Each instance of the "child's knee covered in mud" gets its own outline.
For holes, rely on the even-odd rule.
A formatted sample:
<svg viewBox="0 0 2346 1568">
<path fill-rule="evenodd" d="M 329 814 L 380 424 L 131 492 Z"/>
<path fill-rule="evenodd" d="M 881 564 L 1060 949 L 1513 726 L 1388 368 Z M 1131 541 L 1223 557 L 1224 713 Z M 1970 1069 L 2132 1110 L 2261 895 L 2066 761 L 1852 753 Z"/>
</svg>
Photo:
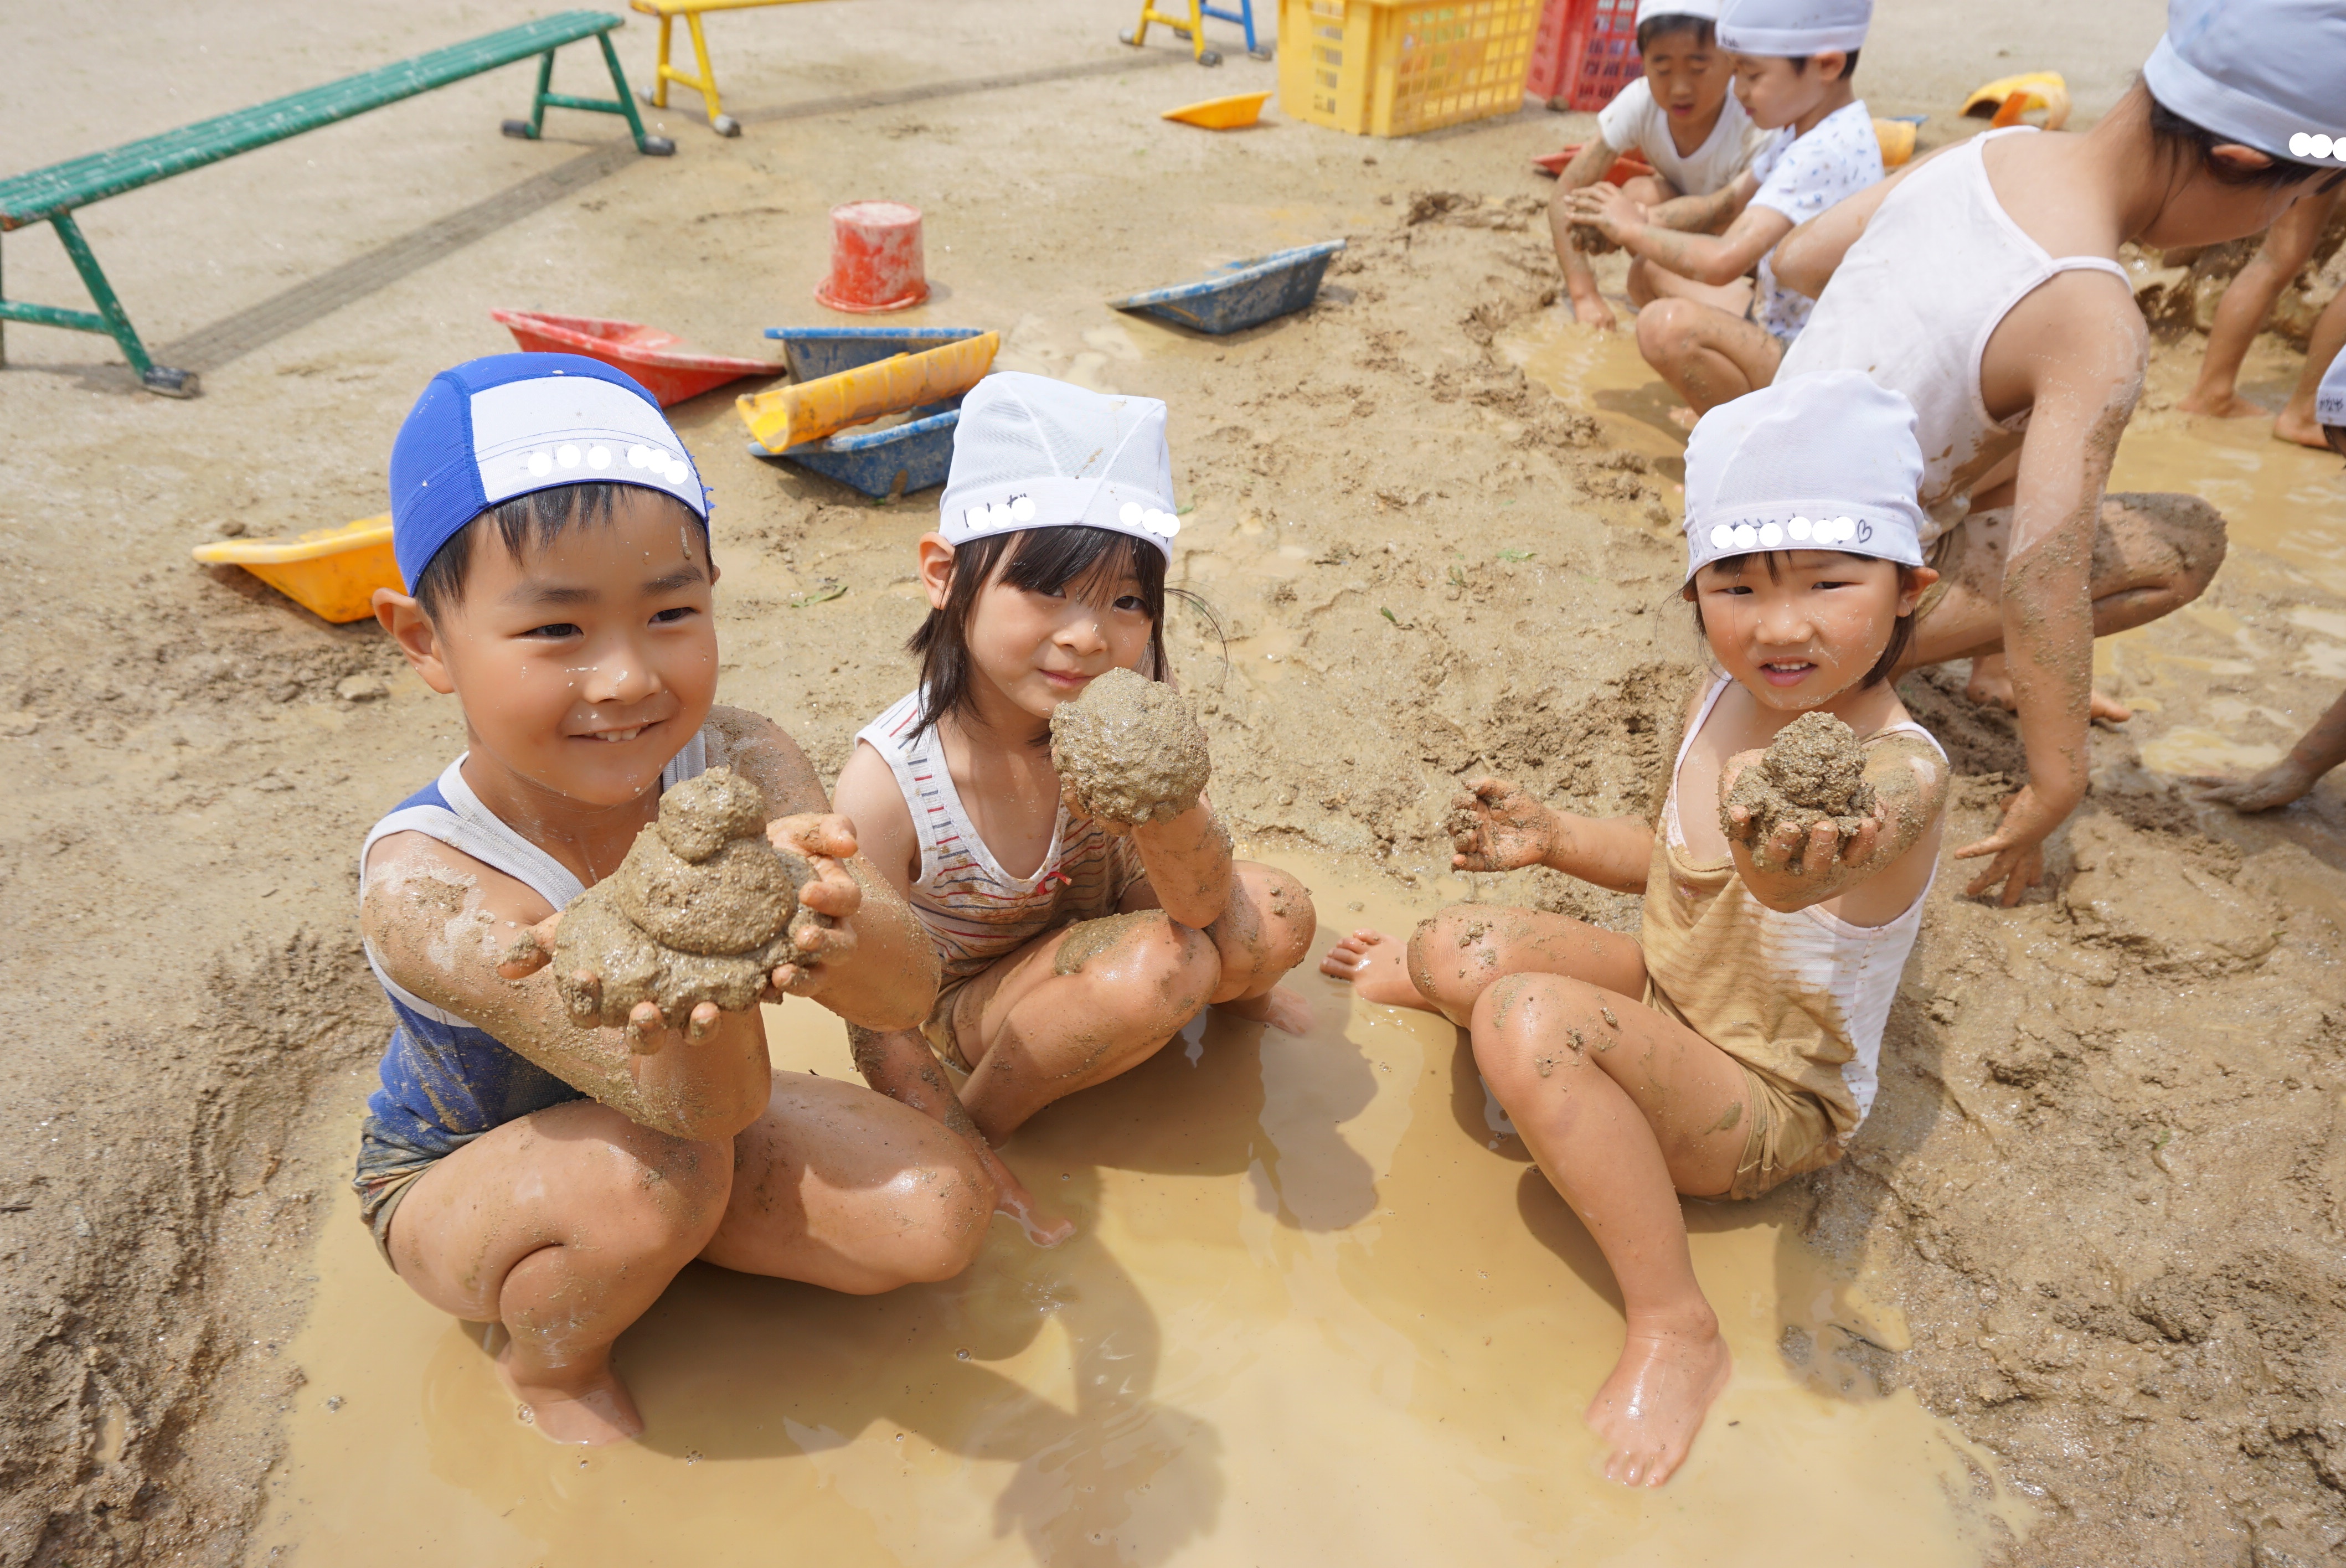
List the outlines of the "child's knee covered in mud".
<svg viewBox="0 0 2346 1568">
<path fill-rule="evenodd" d="M 1407 973 L 1422 993 L 1435 1002 L 1467 1007 L 1488 987 L 1501 962 L 1502 929 L 1515 911 L 1494 906 L 1471 904 L 1450 907 L 1420 922 L 1412 933 L 1408 945 Z"/>
<path fill-rule="evenodd" d="M 1201 1006 L 1221 973 L 1215 944 L 1202 933 L 1177 924 L 1160 910 L 1147 910 L 1077 922 L 1066 929 L 1053 959 L 1055 976 L 1080 975 L 1095 983 L 1098 1006 L 1158 1022 L 1158 1015 L 1179 1012 L 1174 1028 Z"/>
</svg>

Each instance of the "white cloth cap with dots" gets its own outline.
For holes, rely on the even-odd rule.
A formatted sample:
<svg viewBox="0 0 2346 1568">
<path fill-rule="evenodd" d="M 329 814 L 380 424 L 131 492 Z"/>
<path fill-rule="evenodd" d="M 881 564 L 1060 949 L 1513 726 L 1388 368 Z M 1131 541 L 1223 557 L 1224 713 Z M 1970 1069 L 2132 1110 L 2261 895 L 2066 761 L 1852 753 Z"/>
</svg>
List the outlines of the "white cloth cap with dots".
<svg viewBox="0 0 2346 1568">
<path fill-rule="evenodd" d="M 1181 524 L 1174 507 L 1169 451 L 1166 440 L 1167 405 L 1159 400 L 1096 392 L 1070 383 L 1024 372 L 1000 372 L 986 377 L 964 399 L 954 433 L 954 453 L 941 502 L 939 532 L 954 545 L 985 535 L 1038 527 L 1091 526 L 1131 535 L 1154 544 L 1168 557 Z"/>
</svg>

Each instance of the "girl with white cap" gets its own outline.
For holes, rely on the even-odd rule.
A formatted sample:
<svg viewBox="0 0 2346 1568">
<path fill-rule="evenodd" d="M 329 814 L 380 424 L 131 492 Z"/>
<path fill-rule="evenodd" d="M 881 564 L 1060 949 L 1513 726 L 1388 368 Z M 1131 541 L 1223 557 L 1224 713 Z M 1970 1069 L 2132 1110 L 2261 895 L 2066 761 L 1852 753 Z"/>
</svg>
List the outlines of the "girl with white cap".
<svg viewBox="0 0 2346 1568">
<path fill-rule="evenodd" d="M 932 611 L 908 644 L 922 666 L 919 686 L 863 729 L 834 793 L 866 851 L 930 932 L 944 971 L 936 1005 L 923 1031 L 854 1036 L 859 1063 L 872 1084 L 962 1129 L 982 1147 L 1004 1138 L 1046 1105 L 1127 1071 L 1155 1053 L 1208 1003 L 1294 1032 L 1309 1026 L 1309 1006 L 1276 983 L 1306 955 L 1316 925 L 1309 892 L 1284 871 L 1232 860 L 1229 837 L 1203 799 L 1164 821 L 1102 822 L 1066 798 L 1050 750 L 1052 713 L 1110 669 L 1168 677 L 1161 625 L 1172 540 L 1178 532 L 1161 401 L 1104 395 L 1039 376 L 1004 372 L 984 379 L 963 403 L 938 529 L 919 542 L 919 572 Z M 1025 1196 L 989 1152 L 986 1157 L 1014 1213 Z M 964 1077 L 956 1095 L 937 1072 L 930 1046 Z"/>
<path fill-rule="evenodd" d="M 1551 913 L 1472 903 L 1421 923 L 1405 948 L 1375 932 L 1354 932 L 1321 965 L 1373 1001 L 1433 1009 L 1470 1030 L 1478 1068 L 1544 1171 L 1587 1227 L 1618 1278 L 1627 1323 L 1624 1352 L 1586 1416 L 1611 1449 L 1606 1473 L 1625 1484 L 1659 1484 L 1679 1465 L 1731 1368 L 1694 1271 L 1678 1197 L 1748 1198 L 1840 1157 L 1875 1101 L 1882 1030 L 1935 869 L 1949 770 L 1943 751 L 1907 714 L 1889 680 L 1910 638 L 1916 605 L 1937 576 L 1923 561 L 1914 487 L 1923 465 L 1908 402 L 1854 372 L 1784 382 L 1713 411 L 1697 425 L 1687 452 L 1688 597 L 1718 672 L 1689 707 L 1658 828 L 1641 817 L 1594 820 L 1549 809 L 1510 782 L 1476 779 L 1452 817 L 1458 870 L 1497 872 L 1540 863 L 1609 889 L 1644 893 L 1643 930 L 1634 938 Z M 1788 809 L 1768 829 L 1730 793 L 1789 725 L 1822 713 L 1852 730 L 1872 799 L 1848 800 L 1846 816 Z"/>
<path fill-rule="evenodd" d="M 2284 806 L 2306 795 L 2321 777 L 2346 760 L 2346 695 L 2341 695 L 2279 762 L 2247 779 L 2199 777 L 2191 782 L 2202 787 L 2202 798 L 2249 813 Z M 2319 380 L 2313 402 L 2313 418 L 2328 446 L 2346 456 L 2346 348 L 2341 348 Z M 2329 315 L 2341 314 L 2335 302 Z"/>
<path fill-rule="evenodd" d="M 2128 716 L 2090 690 L 2092 638 L 2150 621 L 2197 597 L 2224 556 L 2223 520 L 2197 496 L 2104 494 L 2116 448 L 2141 392 L 2148 339 L 2117 251 L 2129 239 L 2150 249 L 2215 242 L 2267 229 L 2295 200 L 2346 181 L 2346 6 L 2338 0 L 2173 0 L 2168 28 L 2135 87 L 2086 134 L 1994 130 L 1935 153 L 1792 232 L 1775 252 L 1778 276 L 1820 301 L 1778 372 L 1783 379 L 1841 368 L 1863 371 L 1914 404 L 1926 464 L 1919 494 L 1943 591 L 1923 606 L 1909 665 L 1973 657 L 1972 695 L 2016 708 L 2029 773 L 1995 833 L 1956 852 L 1992 860 L 1969 888 L 2014 903 L 2043 874 L 2042 844 L 2084 797 L 2091 718 Z"/>
<path fill-rule="evenodd" d="M 1642 72 L 1597 113 L 1596 132 L 1562 171 L 1549 208 L 1552 238 L 1576 319 L 1582 324 L 1609 331 L 1617 321 L 1573 236 L 1572 193 L 1602 181 L 1621 155 L 1642 153 L 1654 173 L 1627 180 L 1620 191 L 1656 227 L 1714 231 L 1733 215 L 1716 203 L 1679 199 L 1709 197 L 1732 186 L 1750 160 L 1756 137 L 1749 117 L 1730 89 L 1733 59 L 1716 41 L 1719 0 L 1639 0 L 1634 27 Z M 1741 299 L 1655 270 L 1640 257 L 1631 261 L 1627 284 L 1631 303 L 1642 307 L 1663 292 L 1708 294 L 1740 310 Z"/>
</svg>

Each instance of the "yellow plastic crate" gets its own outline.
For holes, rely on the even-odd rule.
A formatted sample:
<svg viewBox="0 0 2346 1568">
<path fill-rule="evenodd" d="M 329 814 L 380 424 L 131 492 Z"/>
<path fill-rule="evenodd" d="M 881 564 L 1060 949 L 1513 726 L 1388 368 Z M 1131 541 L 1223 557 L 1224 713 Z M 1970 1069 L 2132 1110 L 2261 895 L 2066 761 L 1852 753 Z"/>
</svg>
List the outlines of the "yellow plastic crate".
<svg viewBox="0 0 2346 1568">
<path fill-rule="evenodd" d="M 1403 136 L 1515 111 L 1520 108 L 1543 0 L 1282 0 L 1279 47 L 1280 106 L 1289 117 L 1355 134 Z"/>
</svg>

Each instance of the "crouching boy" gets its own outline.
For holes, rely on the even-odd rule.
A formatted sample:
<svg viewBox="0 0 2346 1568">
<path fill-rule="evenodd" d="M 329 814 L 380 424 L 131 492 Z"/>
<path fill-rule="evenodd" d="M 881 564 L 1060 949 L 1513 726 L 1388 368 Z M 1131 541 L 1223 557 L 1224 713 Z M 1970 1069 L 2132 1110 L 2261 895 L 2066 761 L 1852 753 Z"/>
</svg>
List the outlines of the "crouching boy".
<svg viewBox="0 0 2346 1568">
<path fill-rule="evenodd" d="M 638 1003 L 621 1028 L 576 1023 L 547 962 L 565 906 L 618 866 L 669 789 L 723 765 L 763 793 L 770 842 L 811 864 L 794 959 L 767 973 L 764 1000 L 808 995 L 857 1025 L 896 1030 L 925 1018 L 938 982 L 928 942 L 897 896 L 868 868 L 797 745 L 764 718 L 713 705 L 718 668 L 707 500 L 690 458 L 647 392 L 621 372 L 573 355 L 512 354 L 474 361 L 436 376 L 402 427 L 391 457 L 395 553 L 408 593 L 378 590 L 375 612 L 426 685 L 462 701 L 469 748 L 372 830 L 362 850 L 362 922 L 368 955 L 397 1018 L 362 1130 L 355 1186 L 384 1257 L 421 1297 L 454 1316 L 504 1326 L 497 1369 L 537 1430 L 559 1442 L 603 1443 L 635 1435 L 644 1425 L 610 1361 L 611 1345 L 691 1259 L 863 1294 L 959 1273 L 982 1242 L 994 1195 L 969 1145 L 921 1113 L 844 1082 L 771 1072 L 760 1012 Z M 572 961 L 565 982 L 591 998 L 604 977 Z"/>
</svg>

